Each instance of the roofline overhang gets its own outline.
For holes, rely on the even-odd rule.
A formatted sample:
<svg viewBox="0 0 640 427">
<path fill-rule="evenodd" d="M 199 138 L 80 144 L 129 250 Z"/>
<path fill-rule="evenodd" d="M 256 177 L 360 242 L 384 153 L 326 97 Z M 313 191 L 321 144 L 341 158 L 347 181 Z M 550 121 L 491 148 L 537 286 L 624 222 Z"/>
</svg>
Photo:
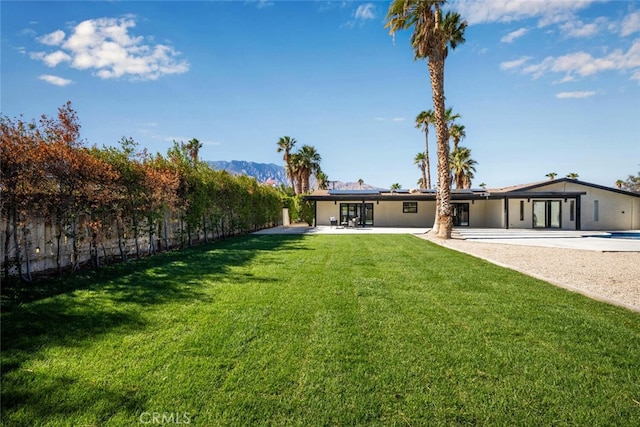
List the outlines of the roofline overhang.
<svg viewBox="0 0 640 427">
<path fill-rule="evenodd" d="M 451 200 L 494 200 L 515 199 L 558 198 L 576 198 L 582 195 L 586 195 L 586 192 L 555 192 L 551 191 L 539 192 L 514 191 L 512 192 L 505 192 L 465 194 L 461 194 L 451 193 Z M 336 195 L 309 195 L 304 197 L 305 200 L 312 201 L 359 201 L 363 202 L 372 201 L 436 201 L 436 195 L 432 193 L 430 194 L 384 194 L 348 195 L 344 194 Z"/>
</svg>

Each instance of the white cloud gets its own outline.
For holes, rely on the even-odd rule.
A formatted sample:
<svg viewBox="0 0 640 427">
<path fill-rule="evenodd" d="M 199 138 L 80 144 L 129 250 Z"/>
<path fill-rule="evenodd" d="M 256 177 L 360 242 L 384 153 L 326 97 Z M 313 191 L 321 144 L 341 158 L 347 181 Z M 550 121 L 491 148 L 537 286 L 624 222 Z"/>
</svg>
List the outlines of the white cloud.
<svg viewBox="0 0 640 427">
<path fill-rule="evenodd" d="M 184 73 L 189 70 L 189 63 L 178 58 L 180 54 L 170 46 L 159 44 L 152 46 L 144 43 L 144 37 L 139 36 L 135 37 L 129 34 L 129 29 L 135 27 L 135 21 L 130 17 L 120 19 L 106 18 L 86 20 L 75 26 L 68 38 L 61 29 L 37 39 L 43 44 L 60 46 L 60 50 L 51 53 L 41 52 L 30 53 L 33 59 L 40 60 L 50 67 L 54 67 L 63 62 L 68 62 L 71 67 L 78 69 L 93 69 L 97 76 L 104 79 L 126 77 L 142 80 L 155 80 L 164 75 Z"/>
<path fill-rule="evenodd" d="M 246 5 L 247 4 L 255 4 L 258 8 L 262 8 L 269 7 L 274 5 L 274 2 L 270 0 L 245 0 Z"/>
<path fill-rule="evenodd" d="M 640 32 L 640 11 L 636 11 L 628 15 L 622 20 L 621 25 L 620 35 L 624 37 L 632 34 L 636 32 Z"/>
<path fill-rule="evenodd" d="M 580 38 L 593 36 L 599 33 L 601 29 L 608 27 L 608 21 L 605 17 L 600 17 L 588 24 L 583 23 L 581 20 L 571 20 L 564 23 L 559 26 L 560 30 L 568 37 Z"/>
<path fill-rule="evenodd" d="M 556 94 L 555 97 L 559 99 L 581 99 L 590 97 L 595 95 L 597 93 L 594 91 L 575 91 L 571 92 L 561 92 Z"/>
<path fill-rule="evenodd" d="M 39 79 L 54 85 L 63 87 L 69 85 L 73 81 L 66 79 L 57 76 L 45 74 L 38 77 Z"/>
<path fill-rule="evenodd" d="M 402 117 L 397 117 L 390 119 L 394 122 L 401 122 L 406 120 L 406 118 Z"/>
<path fill-rule="evenodd" d="M 37 40 L 41 43 L 47 45 L 56 46 L 60 44 L 64 39 L 66 35 L 62 30 L 58 30 L 51 33 L 38 38 Z"/>
<path fill-rule="evenodd" d="M 500 41 L 506 43 L 511 43 L 516 39 L 525 35 L 528 31 L 529 30 L 525 28 L 521 28 L 519 29 L 511 32 L 506 35 L 506 36 L 502 37 Z"/>
<path fill-rule="evenodd" d="M 50 67 L 54 67 L 63 62 L 70 61 L 71 57 L 63 51 L 58 50 L 50 54 L 45 55 L 41 58 L 44 63 Z"/>
<path fill-rule="evenodd" d="M 558 16 L 565 19 L 574 12 L 586 7 L 595 0 L 557 0 L 553 1 L 545 0 L 494 0 L 488 1 L 466 0 L 453 1 L 453 9 L 460 13 L 463 18 L 467 20 L 470 25 L 482 23 L 501 22 L 510 22 L 532 18 L 540 18 L 539 25 L 544 26 L 557 21 Z"/>
<path fill-rule="evenodd" d="M 369 19 L 374 19 L 375 17 L 375 6 L 371 3 L 366 3 L 368 4 L 359 5 L 355 13 L 355 18 L 358 19 L 362 19 L 364 20 Z"/>
<path fill-rule="evenodd" d="M 503 62 L 500 65 L 500 69 L 505 70 L 511 70 L 516 68 L 520 68 L 523 65 L 529 60 L 532 58 L 528 56 L 523 56 L 515 60 Z"/>
<path fill-rule="evenodd" d="M 548 73 L 564 73 L 564 78 L 560 81 L 564 82 L 574 80 L 576 76 L 584 77 L 607 71 L 614 71 L 631 72 L 634 76 L 640 69 L 640 39 L 637 39 L 626 52 L 618 49 L 602 57 L 594 57 L 590 54 L 585 52 L 576 52 L 556 57 L 550 56 L 538 63 L 524 66 L 526 61 L 522 61 L 522 59 L 501 64 L 501 69 L 507 70 L 523 67 L 520 71 L 524 74 L 528 74 L 535 78 L 539 78 Z"/>
</svg>

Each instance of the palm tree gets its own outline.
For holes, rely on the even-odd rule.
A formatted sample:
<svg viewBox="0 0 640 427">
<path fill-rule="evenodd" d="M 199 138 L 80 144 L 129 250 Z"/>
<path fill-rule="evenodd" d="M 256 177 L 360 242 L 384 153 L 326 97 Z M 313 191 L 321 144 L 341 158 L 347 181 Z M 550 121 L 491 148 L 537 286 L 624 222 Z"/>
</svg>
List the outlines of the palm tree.
<svg viewBox="0 0 640 427">
<path fill-rule="evenodd" d="M 545 176 L 549 178 L 550 180 L 554 180 L 555 178 L 558 174 L 554 172 L 551 172 L 545 175 Z"/>
<path fill-rule="evenodd" d="M 363 186 L 364 181 L 361 177 L 359 180 L 358 178 L 358 184 L 360 189 L 362 189 L 362 184 Z"/>
<path fill-rule="evenodd" d="M 420 112 L 416 118 L 415 124 L 416 128 L 424 130 L 425 136 L 425 152 L 426 178 L 425 182 L 426 188 L 431 188 L 431 176 L 429 154 L 428 133 L 429 129 L 429 125 L 435 124 L 435 114 L 432 109 Z"/>
<path fill-rule="evenodd" d="M 291 181 L 293 185 L 294 190 L 294 194 L 303 194 L 302 185 L 304 178 L 304 165 L 301 159 L 301 152 L 297 152 L 289 155 L 289 166 L 291 174 Z"/>
<path fill-rule="evenodd" d="M 621 189 L 625 183 L 623 180 L 617 179 L 619 180 L 616 180 L 615 184 L 618 189 Z"/>
<path fill-rule="evenodd" d="M 451 201 L 449 154 L 449 135 L 445 115 L 444 68 L 449 48 L 454 49 L 465 41 L 464 34 L 467 24 L 458 13 L 447 11 L 443 18 L 440 7 L 444 0 L 394 0 L 391 5 L 387 14 L 387 21 L 385 28 L 390 28 L 390 34 L 394 35 L 396 31 L 413 28 L 411 42 L 414 52 L 414 59 L 423 59 L 428 58 L 428 65 L 432 91 L 437 141 L 438 171 L 437 196 L 437 220 L 434 225 L 434 231 L 438 237 L 451 239 L 452 220 Z"/>
<path fill-rule="evenodd" d="M 315 174 L 316 179 L 318 184 L 318 188 L 324 190 L 326 190 L 328 186 L 329 181 L 328 176 L 327 174 L 320 170 L 318 170 Z"/>
<path fill-rule="evenodd" d="M 396 191 L 401 189 L 402 188 L 401 184 L 397 183 L 393 183 L 390 188 L 390 190 L 392 193 Z"/>
<path fill-rule="evenodd" d="M 288 136 L 284 136 L 279 139 L 277 143 L 277 153 L 284 152 L 283 156 L 283 160 L 285 164 L 285 172 L 287 176 L 291 183 L 291 187 L 295 187 L 294 178 L 292 167 L 291 156 L 291 151 L 295 145 L 297 141 L 295 139 Z"/>
<path fill-rule="evenodd" d="M 452 153 L 458 148 L 460 141 L 466 137 L 465 126 L 460 124 L 455 123 L 450 126 L 449 133 L 450 131 L 450 137 L 453 141 L 453 146 Z"/>
<path fill-rule="evenodd" d="M 579 174 L 574 172 L 572 172 L 566 175 L 567 178 L 575 180 L 576 179 L 579 177 Z"/>
<path fill-rule="evenodd" d="M 450 158 L 451 169 L 455 183 L 457 189 L 466 189 L 471 188 L 471 181 L 474 176 L 476 161 L 471 158 L 471 150 L 468 148 L 460 146 L 451 153 L 451 160 Z"/>
<path fill-rule="evenodd" d="M 417 153 L 414 159 L 414 164 L 416 164 L 421 171 L 422 175 L 422 183 L 420 186 L 421 190 L 422 189 L 426 188 L 427 177 L 426 173 L 427 165 L 426 154 L 423 152 Z"/>
<path fill-rule="evenodd" d="M 296 165 L 295 166 L 298 175 L 297 179 L 301 182 L 299 186 L 299 194 L 303 194 L 308 192 L 310 187 L 309 183 L 311 174 L 317 174 L 320 170 L 320 165 L 321 157 L 314 146 L 304 145 L 295 156 Z"/>
<path fill-rule="evenodd" d="M 194 165 L 198 162 L 199 151 L 203 146 L 203 144 L 199 142 L 199 140 L 195 138 L 193 138 L 184 146 L 186 149 Z"/>
</svg>

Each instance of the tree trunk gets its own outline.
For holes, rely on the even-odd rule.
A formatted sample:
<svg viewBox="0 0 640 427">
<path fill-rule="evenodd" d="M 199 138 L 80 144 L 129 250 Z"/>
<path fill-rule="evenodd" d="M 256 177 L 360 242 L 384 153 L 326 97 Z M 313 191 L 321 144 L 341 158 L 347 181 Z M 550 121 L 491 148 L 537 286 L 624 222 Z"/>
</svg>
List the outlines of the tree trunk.
<svg viewBox="0 0 640 427">
<path fill-rule="evenodd" d="M 79 266 L 79 250 L 77 238 L 78 231 L 77 230 L 77 216 L 74 216 L 72 224 L 72 231 L 73 245 L 72 243 L 73 257 L 74 257 L 72 265 L 72 271 L 76 271 Z"/>
<path fill-rule="evenodd" d="M 10 215 L 11 213 L 8 209 L 5 227 L 5 231 L 4 254 L 4 267 L 3 265 L 4 273 L 4 278 L 8 278 L 10 274 L 10 259 L 9 255 L 11 234 L 11 226 Z"/>
<path fill-rule="evenodd" d="M 31 269 L 29 253 L 29 245 L 28 236 L 29 232 L 26 226 L 26 220 L 22 228 L 22 235 L 24 243 L 25 266 L 26 270 L 25 273 L 26 275 L 24 280 L 28 282 L 32 282 Z"/>
<path fill-rule="evenodd" d="M 437 177 L 438 175 L 437 188 L 436 219 L 434 225 L 434 230 L 439 238 L 450 239 L 452 227 L 451 206 L 450 202 L 451 196 L 449 154 L 449 139 L 448 128 L 445 115 L 444 74 L 444 52 L 437 52 L 435 48 L 433 53 L 429 58 L 429 71 L 431 80 L 433 96 L 433 101 L 435 113 L 435 122 L 437 141 Z"/>
<path fill-rule="evenodd" d="M 116 228 L 118 244 L 120 255 L 122 261 L 125 262 L 127 261 L 126 252 L 124 249 L 124 246 L 122 240 L 122 233 L 120 225 L 120 218 L 116 218 Z"/>
<path fill-rule="evenodd" d="M 132 216 L 134 236 L 134 239 L 136 251 L 136 256 L 139 260 L 141 256 L 140 252 L 139 239 L 139 230 L 137 216 L 135 213 Z"/>
<path fill-rule="evenodd" d="M 164 235 L 165 247 L 165 251 L 168 251 L 169 249 L 168 229 L 167 212 L 165 212 L 163 217 L 164 229 Z"/>
<path fill-rule="evenodd" d="M 428 124 L 426 124 L 425 127 L 425 153 L 426 175 L 426 180 L 424 184 L 428 190 L 432 188 L 431 180 L 431 176 L 430 161 L 429 155 L 428 132 Z"/>
<path fill-rule="evenodd" d="M 57 242 L 56 253 L 56 260 L 57 274 L 60 275 L 62 271 L 61 260 L 61 242 L 63 231 L 63 222 L 61 216 L 57 218 L 58 233 L 56 237 Z"/>
<path fill-rule="evenodd" d="M 17 210 L 14 205 L 12 219 L 13 233 L 13 237 L 15 249 L 15 259 L 16 265 L 18 269 L 18 273 L 20 280 L 24 280 L 22 272 L 22 259 L 19 240 L 18 235 L 18 231 Z"/>
</svg>

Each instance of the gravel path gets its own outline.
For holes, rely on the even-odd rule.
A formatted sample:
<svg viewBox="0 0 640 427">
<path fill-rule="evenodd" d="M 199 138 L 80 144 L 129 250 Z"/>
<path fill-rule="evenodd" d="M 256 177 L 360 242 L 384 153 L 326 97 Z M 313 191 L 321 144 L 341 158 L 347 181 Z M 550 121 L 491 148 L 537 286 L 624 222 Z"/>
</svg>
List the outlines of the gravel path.
<svg viewBox="0 0 640 427">
<path fill-rule="evenodd" d="M 440 240 L 425 234 L 418 236 L 434 243 L 478 257 L 499 265 L 507 267 L 599 300 L 622 306 L 634 311 L 640 312 L 640 252 L 602 252 L 561 248 L 539 247 L 480 242 L 460 239 Z"/>
</svg>

